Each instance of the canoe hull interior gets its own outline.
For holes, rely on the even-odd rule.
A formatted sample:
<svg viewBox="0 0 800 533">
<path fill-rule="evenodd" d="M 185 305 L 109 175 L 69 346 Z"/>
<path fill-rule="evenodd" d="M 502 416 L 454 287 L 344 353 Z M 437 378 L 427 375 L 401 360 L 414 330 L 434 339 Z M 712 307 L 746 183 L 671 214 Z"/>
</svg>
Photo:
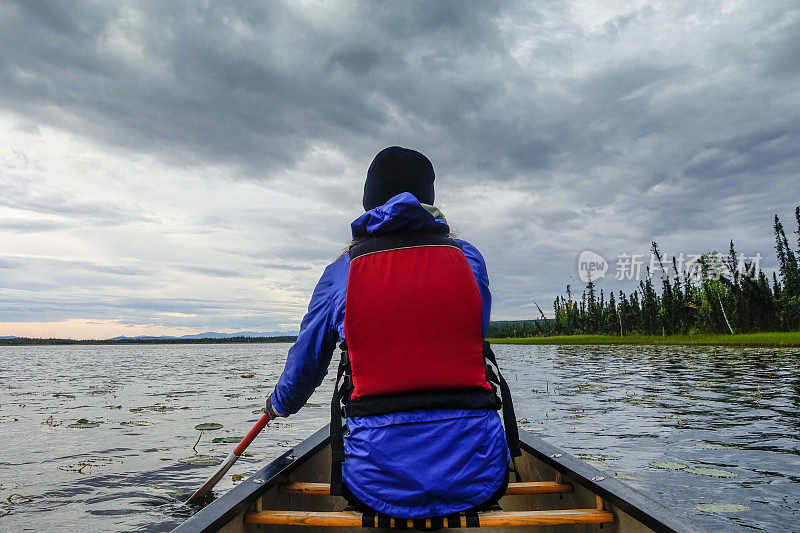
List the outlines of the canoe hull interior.
<svg viewBox="0 0 800 533">
<path fill-rule="evenodd" d="M 523 481 L 558 481 L 572 486 L 572 491 L 565 493 L 526 494 L 507 495 L 499 501 L 504 512 L 575 509 L 596 510 L 599 504 L 613 515 L 613 522 L 602 524 L 526 525 L 487 527 L 492 532 L 629 533 L 684 531 L 700 531 L 662 506 L 568 454 L 529 434 L 520 437 L 524 455 L 516 461 Z M 271 525 L 251 523 L 255 512 L 271 510 L 281 511 L 338 512 L 345 508 L 345 500 L 328 495 L 288 492 L 284 485 L 297 482 L 329 483 L 330 457 L 326 427 L 218 499 L 177 529 L 174 533 L 191 533 L 213 531 L 228 533 L 262 533 L 272 531 L 322 532 L 363 532 L 368 530 L 361 527 L 340 527 Z M 445 531 L 475 531 L 475 528 L 450 528 Z"/>
<path fill-rule="evenodd" d="M 541 510 L 576 508 L 584 509 L 595 508 L 597 503 L 595 494 L 573 482 L 573 492 L 564 494 L 549 494 L 507 495 L 501 501 L 501 507 L 506 511 Z M 346 503 L 341 497 L 286 493 L 277 486 L 267 491 L 260 499 L 260 509 L 314 511 L 341 511 Z M 543 532 L 548 531 L 584 533 L 594 532 L 615 533 L 641 533 L 653 531 L 623 512 L 612 508 L 615 519 L 614 524 L 604 524 L 602 531 L 597 524 L 581 524 L 556 526 L 494 527 L 490 531 L 503 532 Z M 219 531 L 226 533 L 253 533 L 271 531 L 284 531 L 288 528 L 302 532 L 365 532 L 365 528 L 327 527 L 307 526 L 301 527 L 247 524 L 242 512 Z M 330 448 L 326 446 L 285 478 L 287 482 L 329 482 Z M 522 458 L 516 462 L 525 481 L 552 481 L 556 479 L 556 470 L 535 459 L 532 455 L 524 453 Z M 476 531 L 471 528 L 458 528 L 447 531 Z"/>
</svg>

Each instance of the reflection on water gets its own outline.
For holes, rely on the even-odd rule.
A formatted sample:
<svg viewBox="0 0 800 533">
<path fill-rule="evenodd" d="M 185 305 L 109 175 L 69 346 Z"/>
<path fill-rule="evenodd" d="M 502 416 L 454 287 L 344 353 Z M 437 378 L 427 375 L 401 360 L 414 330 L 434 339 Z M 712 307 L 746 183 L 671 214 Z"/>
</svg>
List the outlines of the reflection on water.
<svg viewBox="0 0 800 533">
<path fill-rule="evenodd" d="M 258 417 L 257 411 L 282 368 L 288 345 L 243 345 L 0 347 L 0 531 L 168 531 L 190 514 L 181 503 L 215 469 L 186 459 L 197 456 L 224 457 L 233 445 L 222 441 L 243 435 Z M 744 528 L 791 532 L 800 521 L 800 351 L 728 348 L 497 346 L 496 352 L 515 396 L 520 425 L 708 527 L 728 530 Z M 272 423 L 219 485 L 218 493 L 234 486 L 233 475 L 247 475 L 327 423 L 331 375 L 299 415 Z M 221 423 L 223 428 L 199 433 L 194 427 L 203 423 Z M 13 497 L 10 505 L 5 498 L 16 492 L 34 500 Z"/>
</svg>

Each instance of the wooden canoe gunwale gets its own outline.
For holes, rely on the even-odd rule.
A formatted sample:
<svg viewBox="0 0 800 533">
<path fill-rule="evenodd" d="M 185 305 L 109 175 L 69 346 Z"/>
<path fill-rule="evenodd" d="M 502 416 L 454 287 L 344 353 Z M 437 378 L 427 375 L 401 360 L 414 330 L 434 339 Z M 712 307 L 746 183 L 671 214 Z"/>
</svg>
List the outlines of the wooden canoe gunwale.
<svg viewBox="0 0 800 533">
<path fill-rule="evenodd" d="M 608 504 L 619 509 L 657 532 L 671 533 L 676 532 L 699 533 L 703 531 L 683 517 L 676 517 L 674 512 L 577 458 L 521 429 L 520 441 L 521 449 L 559 472 L 566 478 L 565 482 L 577 483 L 605 500 Z M 288 474 L 307 461 L 329 443 L 329 425 L 325 426 L 214 501 L 173 530 L 173 533 L 196 533 L 216 531 L 240 514 L 248 510 L 253 503 L 270 489 L 281 483 Z"/>
</svg>

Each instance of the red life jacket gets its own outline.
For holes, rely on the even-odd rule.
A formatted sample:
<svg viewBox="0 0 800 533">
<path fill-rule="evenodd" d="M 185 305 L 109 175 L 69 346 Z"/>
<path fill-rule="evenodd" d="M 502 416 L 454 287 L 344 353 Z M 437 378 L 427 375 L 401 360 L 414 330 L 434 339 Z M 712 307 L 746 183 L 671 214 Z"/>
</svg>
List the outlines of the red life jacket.
<svg viewBox="0 0 800 533">
<path fill-rule="evenodd" d="M 351 402 L 386 395 L 446 391 L 493 390 L 486 378 L 483 350 L 481 295 L 472 271 L 457 242 L 442 235 L 417 231 L 405 231 L 368 239 L 352 247 L 345 306 L 345 337 L 351 369 L 352 389 L 349 398 Z"/>
<path fill-rule="evenodd" d="M 429 232 L 405 230 L 356 240 L 349 249 L 350 264 L 345 302 L 345 341 L 341 344 L 342 354 L 331 405 L 331 494 L 341 494 L 341 464 L 344 460 L 342 416 L 367 416 L 427 409 L 503 409 L 504 421 L 512 457 L 520 455 L 516 423 L 508 387 L 497 369 L 496 375 L 487 361 L 497 366 L 494 356 L 482 333 L 482 300 L 476 280 L 459 244 L 445 235 Z M 502 394 L 502 403 L 495 392 L 499 387 Z M 338 384 L 344 375 L 341 389 Z"/>
</svg>

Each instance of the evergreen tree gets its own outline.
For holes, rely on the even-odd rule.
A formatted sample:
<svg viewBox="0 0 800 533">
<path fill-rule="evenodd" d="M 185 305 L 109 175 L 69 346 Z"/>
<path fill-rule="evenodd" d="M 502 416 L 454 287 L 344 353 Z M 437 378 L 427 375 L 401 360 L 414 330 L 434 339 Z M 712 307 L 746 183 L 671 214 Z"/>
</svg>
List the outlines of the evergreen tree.
<svg viewBox="0 0 800 533">
<path fill-rule="evenodd" d="M 642 303 L 641 308 L 643 332 L 648 335 L 653 335 L 661 333 L 659 314 L 660 309 L 659 300 L 653 287 L 650 270 L 648 266 L 646 279 L 640 282 L 640 287 L 642 294 Z"/>
<path fill-rule="evenodd" d="M 621 335 L 619 327 L 620 327 L 620 317 L 615 300 L 614 293 L 610 292 L 609 301 L 604 314 L 604 323 L 603 332 L 607 334 L 616 334 Z"/>
<path fill-rule="evenodd" d="M 661 295 L 655 289 L 650 268 L 646 269 L 646 278 L 638 282 L 638 289 L 628 295 L 620 290 L 618 301 L 613 291 L 606 302 L 604 289 L 597 296 L 595 283 L 591 280 L 583 291 L 579 301 L 574 301 L 570 285 L 566 286 L 566 296 L 557 296 L 554 301 L 555 319 L 552 326 L 533 326 L 535 332 L 556 331 L 563 334 L 592 333 L 621 334 L 671 334 L 704 331 L 717 333 L 771 331 L 779 329 L 800 330 L 800 205 L 794 210 L 797 223 L 798 249 L 792 249 L 778 215 L 774 219 L 775 250 L 778 263 L 778 273 L 773 272 L 771 280 L 736 252 L 734 242 L 730 239 L 727 256 L 712 251 L 699 258 L 697 277 L 692 276 L 688 267 L 679 271 L 676 257 L 672 257 L 673 279 L 669 274 L 657 243 L 653 241 L 651 250 L 661 270 Z"/>
</svg>

